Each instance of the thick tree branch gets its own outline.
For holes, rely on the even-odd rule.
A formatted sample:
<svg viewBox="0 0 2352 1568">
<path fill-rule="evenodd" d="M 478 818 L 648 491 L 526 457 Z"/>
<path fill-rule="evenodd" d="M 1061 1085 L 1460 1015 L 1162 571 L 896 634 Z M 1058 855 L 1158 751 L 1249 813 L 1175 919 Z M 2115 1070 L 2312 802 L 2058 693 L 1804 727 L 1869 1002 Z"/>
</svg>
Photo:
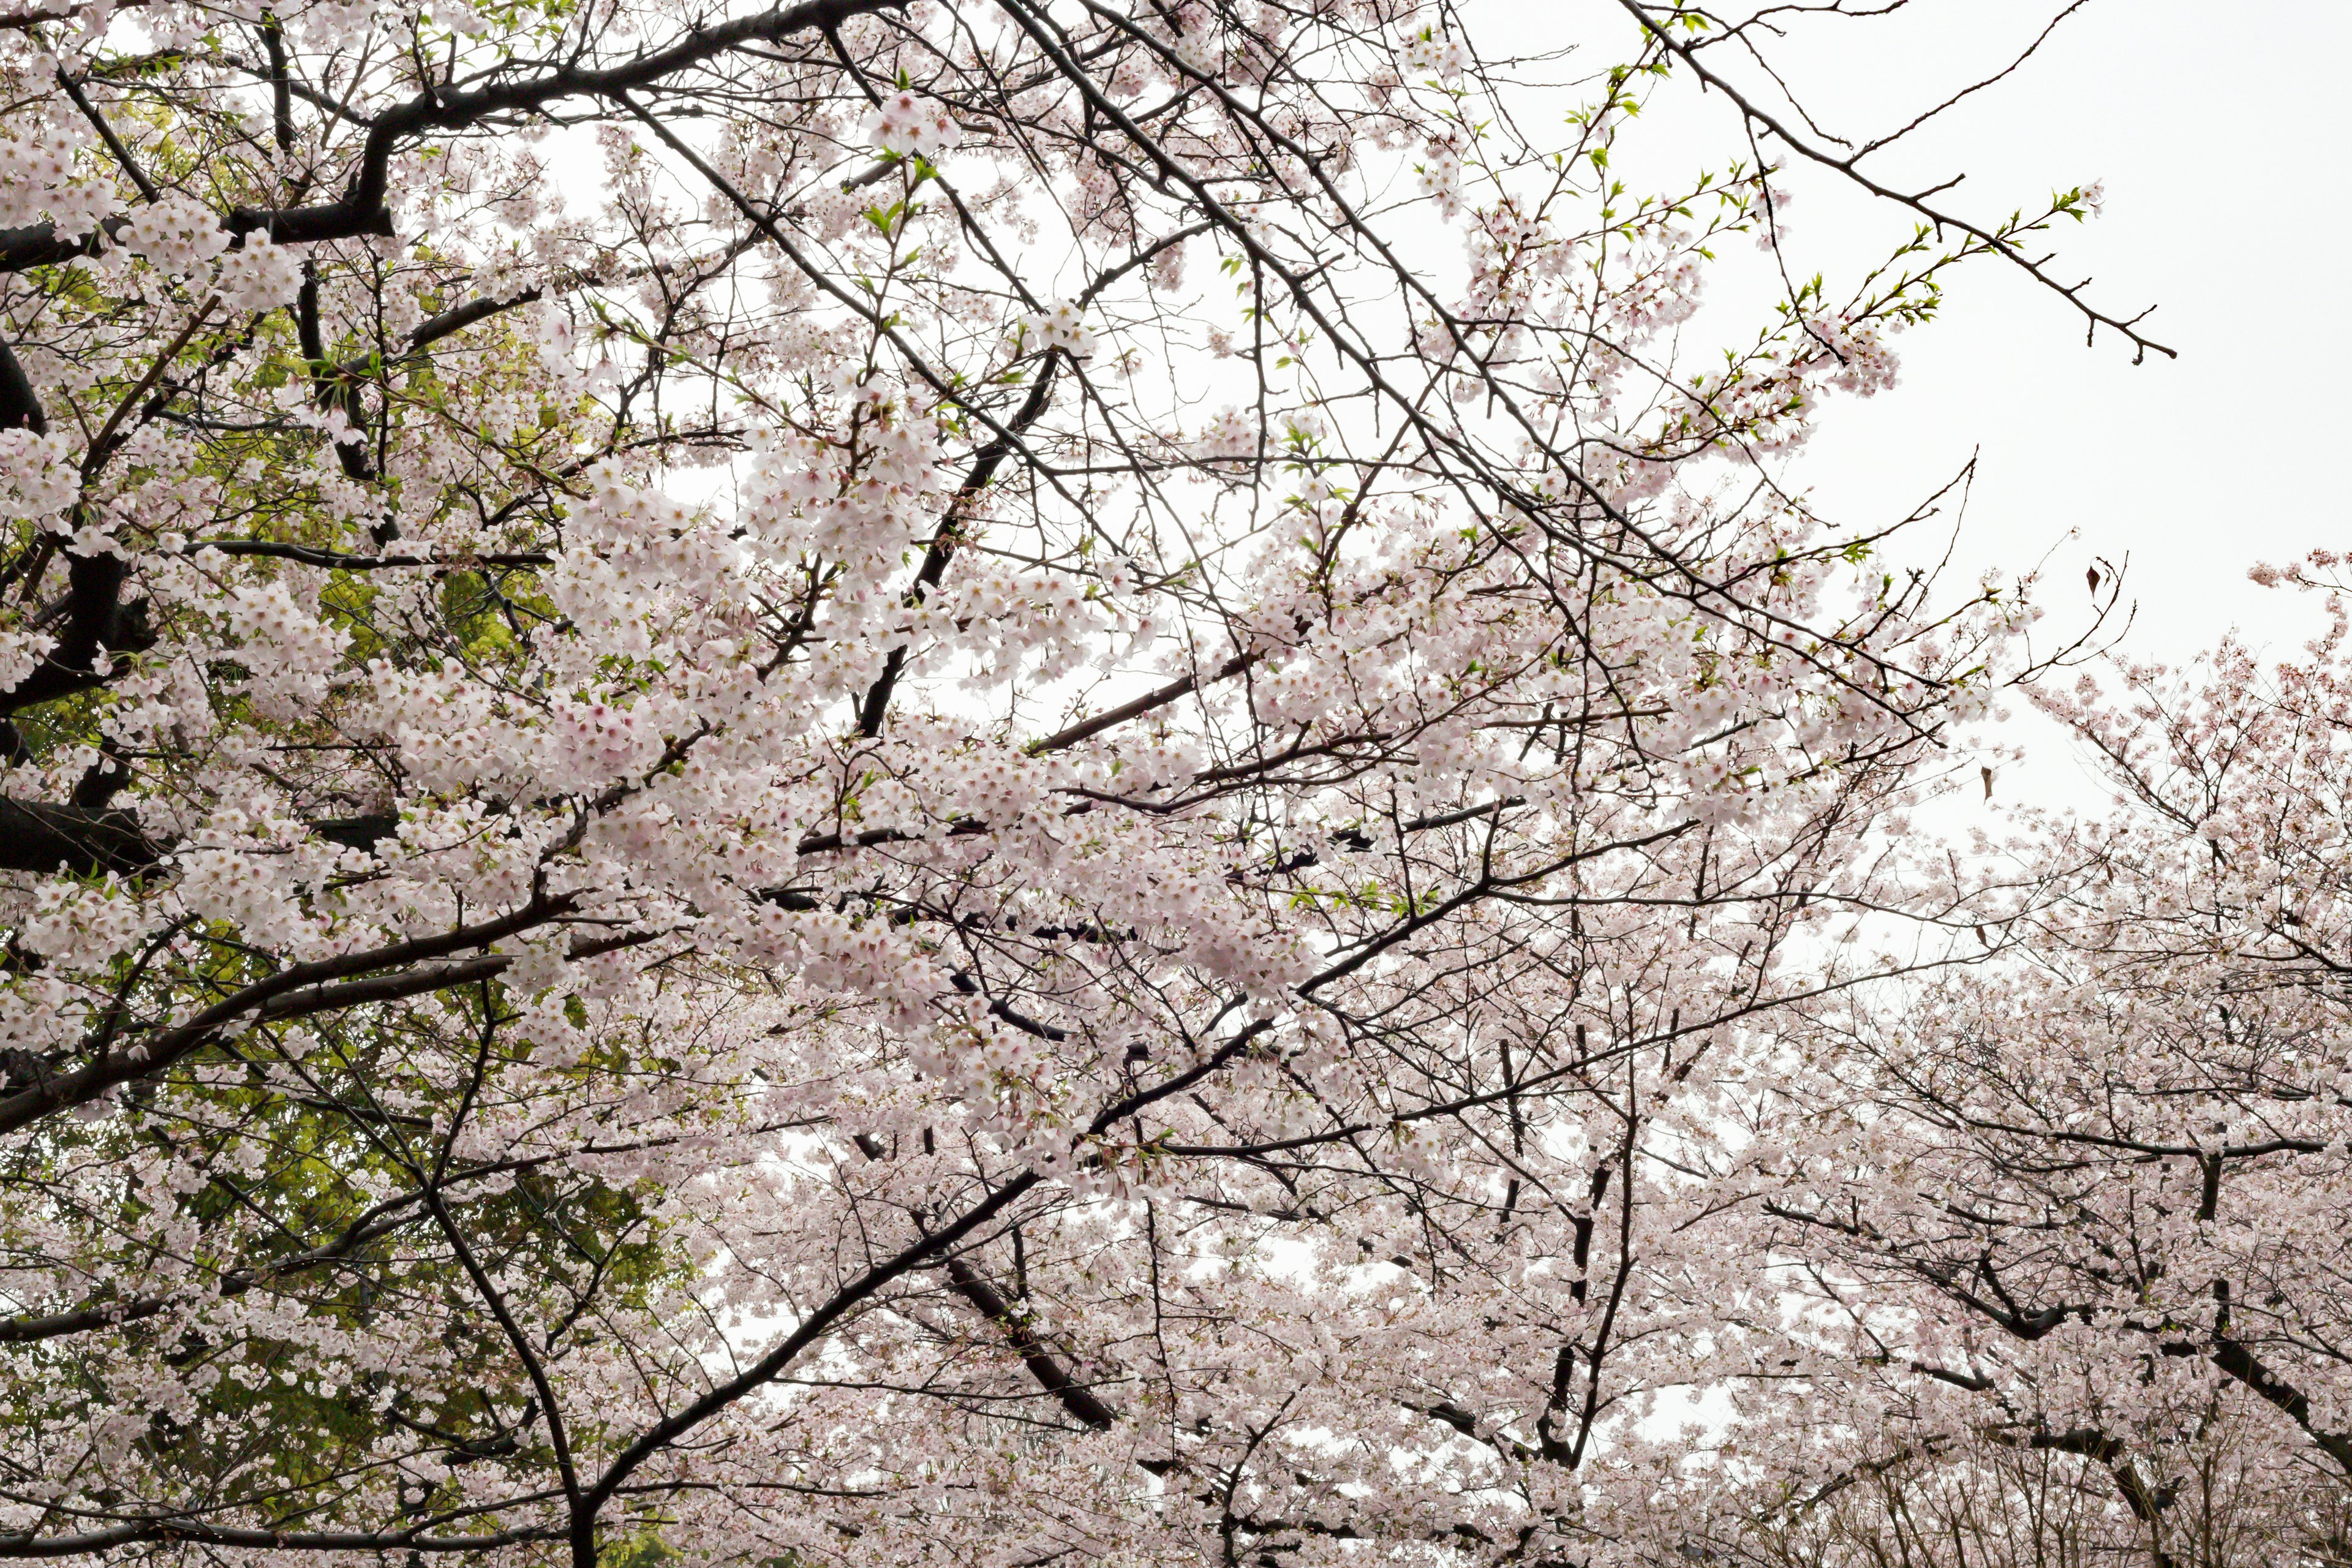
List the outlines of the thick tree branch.
<svg viewBox="0 0 2352 1568">
<path fill-rule="evenodd" d="M 500 116 L 530 112 L 555 101 L 580 97 L 605 97 L 662 82 L 731 50 L 839 24 L 859 15 L 903 7 L 908 0 L 806 0 L 801 5 L 776 7 L 732 21 L 691 29 L 667 47 L 605 68 L 582 68 L 568 62 L 540 73 L 460 91 L 425 90 L 382 112 L 372 122 L 344 195 L 333 202 L 290 208 L 236 207 L 226 215 L 223 225 L 237 238 L 261 231 L 281 245 L 303 245 L 394 232 L 388 205 L 391 159 L 406 143 L 433 133 L 463 131 Z M 65 237 L 51 221 L 0 232 L 0 273 L 62 263 L 115 240 L 126 220 L 113 217 L 90 237 Z"/>
<path fill-rule="evenodd" d="M 944 1270 L 956 1290 L 985 1318 L 1002 1329 L 1012 1346 L 1040 1386 L 1057 1399 L 1073 1418 L 1097 1431 L 1108 1430 L 1118 1421 L 1118 1414 L 1073 1373 L 1039 1341 L 1024 1317 L 1011 1306 L 961 1253 L 947 1258 Z"/>
<path fill-rule="evenodd" d="M 50 1536 L 0 1535 L 0 1559 L 36 1560 L 89 1555 L 123 1547 L 151 1543 L 223 1547 L 261 1552 L 480 1552 L 499 1551 L 526 1543 L 562 1539 L 562 1530 L 520 1529 L 471 1537 L 442 1537 L 401 1531 L 276 1531 L 215 1525 L 182 1518 L 126 1522 L 100 1530 Z"/>
<path fill-rule="evenodd" d="M 61 867 L 77 877 L 113 873 L 129 878 L 154 868 L 162 856 L 131 813 L 0 798 L 0 869 L 42 873 L 55 872 Z"/>
<path fill-rule="evenodd" d="M 955 1247 L 1021 1200 L 1044 1179 L 1041 1173 L 1032 1168 L 997 1186 L 988 1196 L 947 1226 L 927 1234 L 860 1273 L 808 1314 L 782 1342 L 747 1370 L 712 1388 L 646 1431 L 617 1456 L 583 1500 L 592 1517 L 637 1469 L 752 1392 L 770 1384 L 845 1315 L 895 1280 Z M 1243 1055 L 1272 1025 L 1263 1020 L 1245 1026 L 1195 1066 L 1107 1106 L 1088 1122 L 1085 1136 L 1095 1137 L 1158 1101 L 1186 1091 Z"/>
<path fill-rule="evenodd" d="M 0 1133 L 14 1132 L 61 1110 L 89 1102 L 123 1084 L 153 1075 L 212 1043 L 233 1023 L 299 1017 L 367 1003 L 394 1000 L 478 981 L 500 972 L 510 960 L 495 954 L 445 965 L 437 962 L 472 949 L 482 948 L 560 919 L 571 907 L 569 897 L 533 900 L 511 914 L 444 933 L 335 958 L 292 964 L 203 1009 L 180 1026 L 159 1030 L 133 1047 L 103 1054 L 79 1068 L 0 1098 Z"/>
<path fill-rule="evenodd" d="M 918 606 L 942 579 L 950 558 L 962 535 L 971 509 L 1024 434 L 1049 406 L 1056 368 L 1063 356 L 1058 349 L 1045 351 L 1030 391 L 1013 416 L 979 451 L 950 502 L 945 516 L 927 549 L 906 602 Z M 870 738 L 879 735 L 890 699 L 906 663 L 907 650 L 903 646 L 891 648 L 882 671 L 860 705 L 859 734 Z"/>
</svg>

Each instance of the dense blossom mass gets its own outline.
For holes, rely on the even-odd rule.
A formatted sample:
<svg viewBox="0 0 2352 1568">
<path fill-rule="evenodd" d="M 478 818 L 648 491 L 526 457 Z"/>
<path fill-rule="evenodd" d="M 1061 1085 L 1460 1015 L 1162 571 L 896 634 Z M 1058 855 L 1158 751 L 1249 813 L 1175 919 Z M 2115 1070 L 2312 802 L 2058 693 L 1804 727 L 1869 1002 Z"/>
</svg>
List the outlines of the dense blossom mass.
<svg viewBox="0 0 2352 1568">
<path fill-rule="evenodd" d="M 1410 0 L 434 1 L 46 0 L 0 16 L 0 1557 L 270 1563 L 1570 1563 L 2158 1561 L 2343 1559 L 2352 1394 L 2334 1198 L 2345 1153 L 2343 673 L 2336 642 L 2273 683 L 2241 655 L 2185 708 L 2148 672 L 2141 709 L 2071 695 L 2022 584 L 1936 584 L 1877 532 L 1816 517 L 1788 460 L 1835 401 L 1881 391 L 1954 261 L 2022 267 L 2098 335 L 2158 347 L 2042 269 L 2042 230 L 2096 207 L 2093 188 L 1987 223 L 1885 184 L 1772 88 L 1789 18 L 1601 0 L 1545 25 Z M 1908 827 L 2016 682 L 2105 747 L 2140 816 L 1948 856 Z M 1902 221 L 1893 255 L 1826 280 L 1788 260 L 1782 210 L 1801 174 L 1857 183 Z M 1733 155 L 1680 184 L 1639 185 L 1612 161 L 1641 110 L 1702 85 Z M 1780 301 L 1696 353 L 1701 279 L 1758 247 Z"/>
</svg>

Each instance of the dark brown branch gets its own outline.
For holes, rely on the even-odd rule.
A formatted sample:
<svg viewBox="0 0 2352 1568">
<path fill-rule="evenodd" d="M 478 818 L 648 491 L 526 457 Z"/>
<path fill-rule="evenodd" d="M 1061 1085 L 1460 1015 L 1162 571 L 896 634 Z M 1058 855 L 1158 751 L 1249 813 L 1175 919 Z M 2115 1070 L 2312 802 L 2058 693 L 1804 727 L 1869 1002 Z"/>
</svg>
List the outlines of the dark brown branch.
<svg viewBox="0 0 2352 1568">
<path fill-rule="evenodd" d="M 586 70 L 567 63 L 539 74 L 459 92 L 425 91 L 384 111 L 373 121 L 345 194 L 333 202 L 290 208 L 237 207 L 226 214 L 224 225 L 236 237 L 264 231 L 278 244 L 299 245 L 392 233 L 388 202 L 391 159 L 404 144 L 425 135 L 467 130 L 499 116 L 529 113 L 561 99 L 609 96 L 651 85 L 746 45 L 776 42 L 795 33 L 834 26 L 859 15 L 900 7 L 907 0 L 806 0 L 801 5 L 776 7 L 732 21 L 690 29 L 677 43 L 610 68 Z M 95 251 L 100 234 L 110 243 L 126 220 L 114 217 L 88 237 L 65 238 L 47 222 L 0 232 L 0 273 L 59 263 Z"/>
<path fill-rule="evenodd" d="M 437 962 L 546 924 L 570 910 L 568 898 L 533 900 L 514 913 L 447 932 L 335 958 L 294 964 L 215 1004 L 177 1026 L 159 1031 L 129 1049 L 108 1053 L 69 1073 L 61 1074 L 0 1098 L 0 1133 L 14 1132 L 67 1107 L 90 1102 L 120 1085 L 154 1075 L 215 1041 L 231 1022 L 247 1018 L 262 1021 L 304 1016 L 365 1003 L 399 999 L 493 976 L 511 961 L 495 954 L 445 965 Z"/>
<path fill-rule="evenodd" d="M 2347 1475 L 2352 1475 L 2352 1436 L 2315 1425 L 2309 1396 L 2289 1384 L 2239 1342 L 2222 1337 L 2201 1352 L 2218 1369 L 2294 1420 Z M 2183 1354 L 2183 1347 L 2166 1345 L 2167 1354 Z M 2190 1347 L 2186 1353 L 2201 1353 Z"/>
<path fill-rule="evenodd" d="M 1051 1351 L 1039 1341 L 1027 1322 L 961 1255 L 950 1255 L 945 1261 L 946 1275 L 961 1295 L 992 1322 L 999 1326 L 1038 1384 L 1056 1398 L 1073 1417 L 1094 1430 L 1106 1431 L 1118 1422 L 1118 1414 L 1059 1363 Z"/>
<path fill-rule="evenodd" d="M 28 429 L 37 434 L 46 434 L 48 427 L 45 413 L 17 358 L 5 340 L 0 340 L 0 429 Z"/>
<path fill-rule="evenodd" d="M 89 876 L 110 872 L 128 878 L 154 868 L 162 852 L 146 837 L 133 816 L 121 810 L 96 810 L 0 797 L 0 869 L 42 873 L 53 873 L 62 867 L 73 875 Z"/>
<path fill-rule="evenodd" d="M 1217 683 L 1236 675 L 1258 660 L 1258 654 L 1241 654 L 1230 658 L 1204 679 L 1190 673 L 1174 681 L 1032 743 L 1027 750 L 1034 755 L 1064 749 L 1180 700 L 1203 685 Z"/>
<path fill-rule="evenodd" d="M 55 645 L 36 669 L 0 697 L 0 715 L 100 687 L 128 670 L 132 656 L 153 645 L 155 637 L 148 624 L 143 599 L 122 603 L 121 594 L 130 576 L 128 563 L 115 554 L 102 552 L 69 557 L 65 626 Z M 109 657 L 103 668 L 97 664 L 101 648 Z"/>
<path fill-rule="evenodd" d="M 752 1365 L 656 1423 L 622 1451 L 584 1497 L 583 1506 L 593 1516 L 638 1468 L 707 1422 L 775 1379 L 847 1314 L 893 1281 L 956 1247 L 1019 1201 L 1044 1178 L 1034 1168 L 1007 1181 L 948 1226 L 923 1237 L 859 1274 L 805 1316 L 787 1339 Z M 1272 1025 L 1263 1020 L 1247 1026 L 1193 1067 L 1110 1104 L 1090 1121 L 1083 1136 L 1095 1137 L 1158 1101 L 1185 1092 L 1247 1051 Z"/>
<path fill-rule="evenodd" d="M 45 873 L 63 868 L 75 875 L 113 874 L 126 878 L 143 875 L 160 867 L 172 844 L 150 838 L 133 813 L 104 808 L 103 799 L 82 798 L 67 805 L 24 801 L 0 795 L 0 869 Z M 398 819 L 389 814 L 316 820 L 309 826 L 322 840 L 369 853 L 397 832 Z M 103 785 L 120 784 L 120 763 L 110 758 L 101 762 Z"/>
<path fill-rule="evenodd" d="M 1011 419 L 982 446 L 950 502 L 942 522 L 928 547 L 906 602 L 918 605 L 942 579 L 974 502 L 990 483 L 1025 430 L 1034 425 L 1050 405 L 1052 386 L 1062 352 L 1050 348 L 1044 355 L 1029 394 Z M 890 650 L 883 668 L 860 707 L 860 734 L 868 738 L 877 737 L 897 682 L 904 668 L 908 652 L 903 646 Z"/>
<path fill-rule="evenodd" d="M 152 203 L 160 198 L 158 190 L 137 163 L 130 150 L 82 89 L 67 71 L 59 68 L 58 73 L 59 83 L 76 106 L 98 132 L 104 143 L 146 201 Z"/>
<path fill-rule="evenodd" d="M 47 1559 L 87 1555 L 140 1543 L 180 1543 L 262 1551 L 473 1552 L 493 1552 L 529 1542 L 561 1539 L 562 1531 L 551 1529 L 520 1529 L 472 1537 L 440 1537 L 397 1531 L 285 1531 L 211 1525 L 183 1519 L 131 1521 L 95 1531 L 57 1536 L 0 1535 L 0 1559 Z"/>
</svg>

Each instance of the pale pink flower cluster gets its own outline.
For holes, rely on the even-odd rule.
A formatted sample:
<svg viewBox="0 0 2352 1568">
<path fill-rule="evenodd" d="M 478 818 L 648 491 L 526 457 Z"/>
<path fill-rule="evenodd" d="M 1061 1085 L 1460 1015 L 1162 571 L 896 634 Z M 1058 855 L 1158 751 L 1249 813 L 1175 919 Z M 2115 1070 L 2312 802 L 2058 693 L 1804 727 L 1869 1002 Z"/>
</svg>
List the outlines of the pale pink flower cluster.
<svg viewBox="0 0 2352 1568">
<path fill-rule="evenodd" d="M 1448 82 L 1459 77 L 1468 61 L 1460 41 L 1426 24 L 1408 33 L 1401 42 L 1397 57 L 1401 69 L 1411 76 L 1430 77 Z"/>
<path fill-rule="evenodd" d="M 1462 212 L 1462 160 L 1459 147 L 1451 137 L 1428 142 L 1417 167 L 1419 187 L 1423 195 L 1432 200 L 1441 219 L 1451 222 Z"/>
<path fill-rule="evenodd" d="M 215 286 L 224 307 L 234 312 L 259 312 L 292 304 L 301 283 L 301 262 L 299 254 L 272 243 L 264 233 L 247 235 L 242 244 L 221 258 L 216 270 Z"/>
<path fill-rule="evenodd" d="M 154 926 L 157 910 L 113 883 L 89 888 L 53 882 L 42 885 L 18 926 L 16 939 L 22 946 L 68 971 L 97 972 L 143 937 Z"/>
<path fill-rule="evenodd" d="M 1038 346 L 1062 350 L 1076 358 L 1084 358 L 1092 352 L 1093 335 L 1085 323 L 1081 306 L 1070 301 L 1058 301 L 1042 310 L 1024 314 L 1021 327 L 1026 341 Z"/>
<path fill-rule="evenodd" d="M 1237 408 L 1221 409 L 1186 445 L 1189 451 L 1201 458 L 1239 458 L 1252 456 L 1261 448 L 1261 430 L 1244 411 Z"/>
<path fill-rule="evenodd" d="M 867 133 L 870 143 L 885 152 L 905 157 L 934 160 L 955 146 L 961 136 L 945 104 L 903 89 L 886 97 L 871 117 Z"/>
<path fill-rule="evenodd" d="M 119 243 L 159 269 L 176 277 L 193 277 L 229 247 L 230 235 L 212 208 L 195 198 L 173 195 L 132 209 L 118 236 Z"/>
<path fill-rule="evenodd" d="M 266 716 L 289 720 L 322 703 L 350 640 L 348 633 L 322 623 L 311 610 L 296 601 L 284 579 L 234 588 L 221 600 L 220 612 L 237 649 L 236 658 L 251 676 L 250 696 Z"/>
<path fill-rule="evenodd" d="M 1815 318 L 1807 322 L 1808 329 L 1837 361 L 1837 371 L 1828 378 L 1828 385 L 1864 397 L 1892 388 L 1897 379 L 1898 360 L 1885 341 L 1885 331 L 1878 321 L 1854 321 L 1843 315 Z"/>
<path fill-rule="evenodd" d="M 55 645 L 55 637 L 45 633 L 10 630 L 0 634 L 0 686 L 11 689 L 33 674 Z"/>
<path fill-rule="evenodd" d="M 11 520 L 48 520 L 56 517 L 72 504 L 81 486 L 68 443 L 59 435 L 38 436 L 28 430 L 0 430 L 0 517 Z"/>
<path fill-rule="evenodd" d="M 78 238 L 89 235 L 119 205 L 113 189 L 107 180 L 77 175 L 78 138 L 58 128 L 36 126 L 0 133 L 0 227 L 26 226 L 47 218 L 54 223 L 59 235 Z"/>
</svg>

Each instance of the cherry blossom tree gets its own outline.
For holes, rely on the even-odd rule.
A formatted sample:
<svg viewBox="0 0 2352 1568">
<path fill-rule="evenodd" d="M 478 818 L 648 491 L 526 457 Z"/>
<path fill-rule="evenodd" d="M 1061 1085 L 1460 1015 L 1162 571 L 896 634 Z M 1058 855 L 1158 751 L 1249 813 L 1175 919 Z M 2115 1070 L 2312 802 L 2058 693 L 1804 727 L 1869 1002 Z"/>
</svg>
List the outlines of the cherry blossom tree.
<svg viewBox="0 0 2352 1568">
<path fill-rule="evenodd" d="M 1822 1354 L 1885 1369 L 1883 1390 L 1853 1417 L 1869 1452 L 1822 1458 L 1814 1484 L 1834 1487 L 1899 1469 L 1913 1495 L 2003 1494 L 1993 1511 L 2013 1520 L 2052 1489 L 1987 1482 L 1986 1452 L 2013 1468 L 2026 1453 L 2071 1455 L 2065 1495 L 2105 1495 L 2084 1541 L 2158 1564 L 2352 1561 L 2352 1315 L 2343 1220 L 2352 1097 L 2352 647 L 2337 555 L 2323 551 L 2292 572 L 2258 571 L 2326 595 L 2331 626 L 2297 657 L 2278 662 L 2235 638 L 2188 670 L 2123 662 L 2114 697 L 2089 678 L 2042 692 L 2113 787 L 2116 810 L 2103 822 L 2030 817 L 2013 852 L 2045 873 L 2044 897 L 1988 931 L 1999 959 L 1894 995 L 1851 993 L 1792 1031 L 1782 1117 L 1755 1180 L 1769 1247 L 1787 1259 Z"/>
<path fill-rule="evenodd" d="M 814 0 L 776 6 L 87 1 L 3 15 L 0 674 L 6 963 L 0 1003 L 0 1557 L 596 1563 L 661 1552 L 709 1563 L 1594 1561 L 1687 1556 L 1724 1432 L 1783 1431 L 1775 1473 L 1802 1471 L 1872 1397 L 1871 1366 L 1798 1398 L 1788 1268 L 1754 1226 L 1762 1100 L 1779 1014 L 1866 977 L 1818 958 L 1845 920 L 1911 921 L 1916 967 L 1943 964 L 2000 889 L 1906 848 L 1903 824 L 2005 681 L 2042 665 L 2021 584 L 1941 592 L 1876 532 L 1824 522 L 1785 474 L 1825 401 L 1881 390 L 1956 260 L 2023 268 L 2093 331 L 2158 347 L 2044 267 L 2042 231 L 2096 206 L 2095 188 L 1984 223 L 1876 174 L 1888 138 L 1840 142 L 1772 88 L 1780 13 L 1595 4 L 1574 55 L 1511 49 L 1509 21 L 1412 4 Z M 1857 184 L 1906 221 L 1890 256 L 1833 285 L 1787 263 L 1780 213 L 1790 169 Z M 1636 188 L 1611 162 L 1637 110 L 1690 81 L 1724 110 L 1733 160 L 1677 187 Z M 1727 355 L 1684 353 L 1702 274 L 1734 238 L 1787 276 L 1780 302 Z"/>
</svg>

